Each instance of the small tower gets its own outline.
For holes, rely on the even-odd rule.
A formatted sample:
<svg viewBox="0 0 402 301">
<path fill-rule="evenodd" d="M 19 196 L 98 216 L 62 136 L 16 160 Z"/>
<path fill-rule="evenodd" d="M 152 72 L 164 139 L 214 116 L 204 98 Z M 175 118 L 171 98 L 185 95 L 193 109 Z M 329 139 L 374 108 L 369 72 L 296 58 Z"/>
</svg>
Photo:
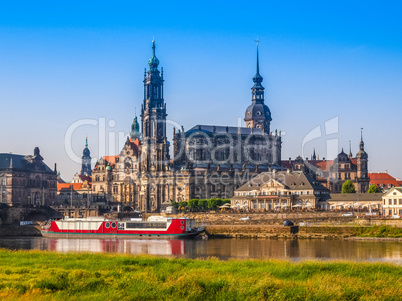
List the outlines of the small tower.
<svg viewBox="0 0 402 301">
<path fill-rule="evenodd" d="M 351 161 L 353 157 L 351 149 L 351 141 L 349 141 L 349 153 L 348 155 L 350 159 Z"/>
<path fill-rule="evenodd" d="M 364 149 L 364 145 L 362 133 L 363 128 L 361 128 L 361 139 L 359 147 L 360 149 L 356 156 L 357 160 L 357 178 L 356 178 L 358 185 L 358 189 L 357 189 L 359 193 L 364 193 L 368 191 L 369 186 L 369 182 L 370 180 L 368 174 L 368 155 L 365 151 Z"/>
<path fill-rule="evenodd" d="M 256 74 L 253 78 L 254 86 L 251 88 L 252 92 L 252 103 L 246 110 L 244 119 L 246 123 L 246 127 L 251 128 L 258 128 L 265 133 L 270 134 L 270 122 L 272 121 L 270 109 L 265 105 L 264 100 L 264 91 L 265 89 L 262 85 L 263 78 L 259 73 L 259 62 L 258 43 L 257 39 L 257 67 Z"/>
<path fill-rule="evenodd" d="M 131 128 L 131 130 L 130 137 L 132 141 L 135 141 L 136 139 L 140 140 L 141 136 L 139 122 L 138 124 L 137 116 L 135 115 Z"/>
<path fill-rule="evenodd" d="M 91 159 L 90 152 L 88 148 L 88 139 L 86 136 L 86 142 L 85 147 L 83 151 L 82 162 L 81 175 L 90 176 L 91 176 L 92 172 L 91 165 Z"/>
</svg>

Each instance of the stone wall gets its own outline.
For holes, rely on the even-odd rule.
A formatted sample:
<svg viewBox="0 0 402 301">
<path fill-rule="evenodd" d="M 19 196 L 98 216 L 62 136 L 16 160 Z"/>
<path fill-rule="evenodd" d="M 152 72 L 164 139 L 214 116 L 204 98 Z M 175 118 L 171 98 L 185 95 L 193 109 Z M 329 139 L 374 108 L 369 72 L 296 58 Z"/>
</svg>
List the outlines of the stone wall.
<svg viewBox="0 0 402 301">
<path fill-rule="evenodd" d="M 41 234 L 40 227 L 38 226 L 29 225 L 25 226 L 13 225 L 2 225 L 4 226 L 0 226 L 0 237 L 13 236 L 11 237 L 18 236 L 42 236 Z"/>
<path fill-rule="evenodd" d="M 1 208 L 0 211 L 0 225 L 16 224 L 20 224 L 19 223 L 21 219 L 22 211 L 20 208 L 13 207 L 9 207 L 7 208 Z"/>
<path fill-rule="evenodd" d="M 165 216 L 176 217 L 181 217 L 194 218 L 200 223 L 207 225 L 238 225 L 251 224 L 255 225 L 259 224 L 270 225 L 283 225 L 283 221 L 289 219 L 296 223 L 304 222 L 311 223 L 325 222 L 332 223 L 342 223 L 354 221 L 355 217 L 341 217 L 342 213 L 332 212 L 319 212 L 287 213 L 218 213 L 212 212 L 210 213 L 197 213 L 177 214 L 173 215 L 169 214 Z M 248 218 L 248 220 L 240 220 L 243 218 Z"/>
</svg>

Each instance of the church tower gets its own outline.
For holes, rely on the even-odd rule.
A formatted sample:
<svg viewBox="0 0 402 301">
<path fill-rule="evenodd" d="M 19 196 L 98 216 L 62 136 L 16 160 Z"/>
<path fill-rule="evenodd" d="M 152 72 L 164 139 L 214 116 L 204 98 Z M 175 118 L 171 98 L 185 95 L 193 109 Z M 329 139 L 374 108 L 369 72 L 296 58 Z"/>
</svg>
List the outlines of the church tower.
<svg viewBox="0 0 402 301">
<path fill-rule="evenodd" d="M 152 50 L 152 55 L 148 62 L 149 70 L 145 70 L 144 79 L 144 97 L 141 112 L 142 123 L 141 154 L 141 169 L 142 173 L 141 182 L 142 187 L 139 193 L 139 197 L 140 209 L 144 212 L 160 212 L 161 204 L 167 200 L 165 172 L 169 170 L 169 145 L 166 135 L 166 105 L 164 101 L 163 90 L 163 67 L 160 74 L 158 69 L 159 61 L 155 54 L 155 41 L 153 41 Z"/>
<path fill-rule="evenodd" d="M 169 156 L 168 144 L 166 134 L 166 105 L 163 96 L 163 67 L 160 74 L 158 69 L 159 61 L 155 54 L 155 41 L 153 41 L 152 52 L 152 57 L 148 60 L 149 70 L 144 73 L 144 98 L 141 111 L 142 125 L 142 149 L 143 155 L 147 157 L 142 159 L 142 166 L 144 171 L 163 171 L 167 169 L 167 163 Z"/>
<path fill-rule="evenodd" d="M 368 155 L 365 151 L 364 148 L 364 144 L 362 134 L 362 130 L 361 132 L 361 139 L 359 148 L 360 148 L 359 152 L 358 152 L 356 157 L 357 159 L 357 175 L 356 181 L 357 179 L 358 187 L 357 192 L 362 193 L 364 193 L 368 191 L 369 186 L 369 182 L 370 180 L 368 174 Z"/>
<path fill-rule="evenodd" d="M 81 175 L 90 176 L 91 176 L 92 172 L 91 165 L 91 159 L 90 152 L 88 148 L 88 140 L 86 137 L 86 142 L 85 147 L 83 151 L 82 162 Z"/>
<path fill-rule="evenodd" d="M 251 128 L 258 128 L 262 131 L 268 134 L 270 133 L 270 122 L 272 121 L 270 109 L 265 105 L 264 100 L 264 89 L 265 89 L 262 85 L 263 78 L 259 73 L 259 62 L 258 43 L 257 39 L 257 67 L 256 74 L 253 78 L 254 86 L 251 88 L 252 92 L 252 104 L 246 109 L 245 116 L 246 127 Z"/>
</svg>

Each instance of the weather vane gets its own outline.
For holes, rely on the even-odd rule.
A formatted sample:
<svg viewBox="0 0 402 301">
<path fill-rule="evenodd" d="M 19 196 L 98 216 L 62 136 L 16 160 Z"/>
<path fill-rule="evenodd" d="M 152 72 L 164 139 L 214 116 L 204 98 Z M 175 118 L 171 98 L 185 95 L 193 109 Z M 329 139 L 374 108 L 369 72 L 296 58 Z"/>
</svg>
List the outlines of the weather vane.
<svg viewBox="0 0 402 301">
<path fill-rule="evenodd" d="M 259 40 L 257 35 L 257 39 L 255 41 L 257 45 L 257 48 L 259 44 Z"/>
</svg>

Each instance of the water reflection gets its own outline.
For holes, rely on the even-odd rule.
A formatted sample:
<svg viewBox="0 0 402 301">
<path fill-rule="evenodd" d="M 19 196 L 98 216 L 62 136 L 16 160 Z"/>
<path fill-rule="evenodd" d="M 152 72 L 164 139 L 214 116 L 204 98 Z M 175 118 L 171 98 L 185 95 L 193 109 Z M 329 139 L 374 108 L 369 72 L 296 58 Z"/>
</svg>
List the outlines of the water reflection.
<svg viewBox="0 0 402 301">
<path fill-rule="evenodd" d="M 19 249 L 29 249 L 48 250 L 60 252 L 104 252 L 136 254 L 149 254 L 161 256 L 173 256 L 190 258 L 207 257 L 217 257 L 222 259 L 235 258 L 275 258 L 299 260 L 304 259 L 338 259 L 380 261 L 388 261 L 402 264 L 402 243 L 389 241 L 359 241 L 337 240 L 269 240 L 235 239 L 187 240 L 148 240 L 126 239 L 81 239 L 47 238 L 8 238 L 0 240 L 0 248 Z"/>
</svg>

